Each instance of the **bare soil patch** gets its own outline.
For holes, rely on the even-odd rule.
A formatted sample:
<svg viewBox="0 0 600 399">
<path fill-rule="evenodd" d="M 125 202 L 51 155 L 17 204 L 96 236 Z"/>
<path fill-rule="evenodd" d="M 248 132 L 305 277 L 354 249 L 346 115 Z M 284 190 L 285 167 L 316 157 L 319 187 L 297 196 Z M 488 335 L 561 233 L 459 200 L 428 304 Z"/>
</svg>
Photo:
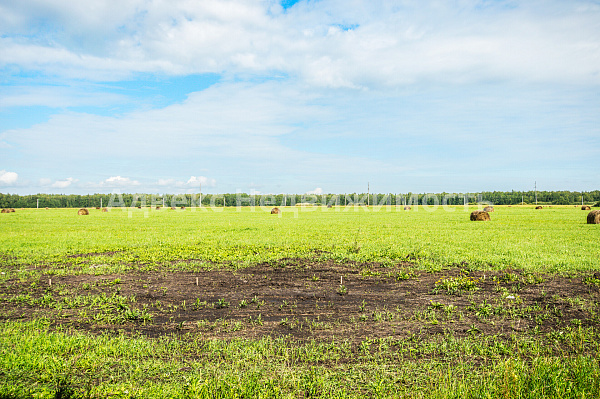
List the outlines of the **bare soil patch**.
<svg viewBox="0 0 600 399">
<path fill-rule="evenodd" d="M 153 337 L 169 334 L 190 334 L 204 338 L 247 338 L 287 336 L 298 341 L 339 339 L 357 342 L 369 338 L 427 336 L 439 334 L 468 335 L 506 335 L 524 333 L 547 333 L 575 326 L 598 326 L 599 280 L 592 277 L 570 277 L 524 273 L 520 271 L 491 272 L 469 271 L 459 267 L 432 273 L 414 270 L 410 264 L 386 267 L 376 264 L 355 264 L 317 263 L 304 260 L 287 259 L 273 264 L 263 264 L 240 270 L 218 270 L 194 272 L 175 272 L 171 271 L 95 276 L 44 276 L 35 282 L 7 281 L 0 286 L 0 320 L 48 318 L 58 325 L 96 332 L 116 332 L 139 333 Z"/>
</svg>

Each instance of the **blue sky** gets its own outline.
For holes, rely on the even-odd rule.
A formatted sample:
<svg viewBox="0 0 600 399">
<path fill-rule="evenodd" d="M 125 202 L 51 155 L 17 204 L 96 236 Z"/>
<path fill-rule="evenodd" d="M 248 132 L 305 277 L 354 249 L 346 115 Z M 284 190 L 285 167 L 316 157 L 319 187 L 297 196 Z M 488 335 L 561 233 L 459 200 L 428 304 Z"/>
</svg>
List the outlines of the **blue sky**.
<svg viewBox="0 0 600 399">
<path fill-rule="evenodd" d="M 365 192 L 368 181 L 373 192 L 466 192 L 532 189 L 535 181 L 541 190 L 596 190 L 600 178 L 600 4 L 597 0 L 492 1 L 488 0 L 416 1 L 303 0 L 278 2 L 274 0 L 206 0 L 199 2 L 155 0 L 111 0 L 88 2 L 69 0 L 0 0 L 0 192 L 20 193 L 169 192 L 212 192 L 302 193 L 307 192 Z"/>
</svg>

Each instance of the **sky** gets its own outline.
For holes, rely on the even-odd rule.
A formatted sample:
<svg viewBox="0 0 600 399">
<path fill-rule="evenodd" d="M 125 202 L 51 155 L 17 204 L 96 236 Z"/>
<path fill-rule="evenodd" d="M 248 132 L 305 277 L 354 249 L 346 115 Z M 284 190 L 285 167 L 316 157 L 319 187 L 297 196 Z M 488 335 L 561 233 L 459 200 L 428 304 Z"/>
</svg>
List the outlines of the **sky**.
<svg viewBox="0 0 600 399">
<path fill-rule="evenodd" d="M 600 5 L 599 0 L 395 0 L 177 0 L 0 0 L 0 193 L 196 193 L 287 193 L 346 193 L 371 191 L 383 193 L 508 191 L 549 190 L 589 191 L 600 189 Z"/>
</svg>

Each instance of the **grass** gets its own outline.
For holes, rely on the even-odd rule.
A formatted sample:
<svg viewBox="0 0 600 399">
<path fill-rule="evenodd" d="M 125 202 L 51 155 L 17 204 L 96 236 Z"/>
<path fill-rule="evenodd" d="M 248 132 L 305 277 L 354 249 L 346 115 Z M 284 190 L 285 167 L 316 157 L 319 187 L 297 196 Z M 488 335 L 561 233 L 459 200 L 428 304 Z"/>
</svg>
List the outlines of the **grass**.
<svg viewBox="0 0 600 399">
<path fill-rule="evenodd" d="M 490 222 L 469 222 L 469 209 L 453 206 L 450 213 L 441 208 L 431 213 L 421 207 L 406 212 L 396 208 L 282 208 L 282 216 L 273 216 L 257 207 L 253 213 L 249 208 L 219 208 L 220 212 L 209 210 L 113 210 L 108 213 L 92 210 L 90 216 L 77 216 L 74 209 L 44 210 L 27 209 L 1 216 L 0 257 L 14 266 L 53 266 L 55 274 L 99 274 L 116 273 L 135 268 L 155 268 L 159 266 L 198 268 L 227 264 L 236 267 L 287 258 L 319 258 L 324 260 L 395 263 L 408 260 L 425 269 L 439 269 L 450 264 L 466 264 L 475 269 L 520 269 L 545 272 L 573 272 L 600 269 L 600 261 L 595 244 L 600 238 L 600 228 L 585 223 L 585 215 L 578 209 L 567 207 L 535 211 L 530 207 L 497 207 Z M 30 270 L 20 273 L 34 273 Z"/>
<path fill-rule="evenodd" d="M 0 301 L 3 315 L 0 324 L 0 398 L 141 398 L 220 398 L 243 397 L 280 398 L 314 397 L 337 398 L 387 397 L 412 398 L 600 398 L 599 279 L 589 273 L 600 270 L 599 227 L 585 224 L 585 213 L 573 207 L 555 207 L 534 212 L 533 207 L 497 207 L 490 222 L 469 222 L 470 209 L 454 207 L 452 212 L 385 208 L 283 208 L 280 216 L 259 209 L 196 210 L 113 210 L 107 214 L 92 209 L 89 216 L 77 216 L 76 210 L 22 210 L 0 216 Z M 233 301 L 226 293 L 210 300 L 203 296 L 176 304 L 168 302 L 171 289 L 152 287 L 152 306 L 141 305 L 135 296 L 123 294 L 131 282 L 124 278 L 129 271 L 161 273 L 183 270 L 239 268 L 265 262 L 275 269 L 285 266 L 288 257 L 356 264 L 357 275 L 374 286 L 385 278 L 397 284 L 421 284 L 419 278 L 429 272 L 459 266 L 464 274 L 432 278 L 428 293 L 437 296 L 418 309 L 388 309 L 371 300 L 355 303 L 351 324 L 356 330 L 355 340 L 335 339 L 341 323 L 299 314 L 295 300 L 270 304 L 253 294 Z M 582 272 L 587 297 L 540 294 L 535 301 L 522 300 L 523 289 L 543 283 L 555 273 L 572 276 Z M 331 333 L 334 338 L 295 340 L 284 337 L 259 336 L 240 338 L 228 333 L 274 325 L 289 329 Z M 246 319 L 173 319 L 188 310 L 208 313 L 215 310 L 248 312 Z M 348 301 L 356 287 L 336 277 L 330 288 L 337 300 Z M 152 339 L 141 332 L 149 323 L 170 323 L 179 327 Z M 111 275 L 72 285 L 60 284 L 60 275 Z M 300 283 L 309 286 L 327 283 L 327 274 L 309 272 Z M 379 336 L 373 332 L 409 325 L 412 332 Z M 482 331 L 490 322 L 508 326 L 506 331 L 486 335 Z M 448 327 L 466 323 L 465 333 L 457 336 Z M 286 315 L 269 322 L 275 306 Z M 476 278 L 468 274 L 474 270 L 496 272 Z M 536 327 L 527 332 L 518 326 L 530 321 Z M 27 321 L 18 311 L 34 309 Z M 479 298 L 486 285 L 494 294 Z M 316 308 L 334 306 L 324 299 Z M 195 326 L 194 334 L 185 328 Z"/>
<path fill-rule="evenodd" d="M 431 342 L 388 339 L 366 340 L 355 346 L 347 342 L 296 344 L 285 339 L 264 338 L 249 342 L 242 340 L 223 341 L 219 340 L 202 341 L 102 335 L 92 336 L 74 331 L 52 331 L 43 320 L 30 323 L 3 323 L 0 332 L 1 356 L 0 397 L 22 397 L 53 398 L 59 390 L 72 393 L 72 397 L 170 397 L 174 398 L 255 397 L 279 398 L 310 397 L 343 397 L 486 398 L 506 397 L 515 398 L 594 398 L 600 393 L 600 366 L 596 358 L 580 354 L 583 342 L 592 342 L 598 351 L 598 334 L 592 329 L 572 328 L 563 339 L 565 355 L 560 358 L 545 356 L 549 350 L 536 341 L 502 340 L 494 337 L 457 339 L 447 335 Z M 431 358 L 442 353 L 442 360 Z M 475 353 L 477 362 L 464 359 L 472 359 Z M 513 356 L 504 358 L 509 351 Z"/>
</svg>

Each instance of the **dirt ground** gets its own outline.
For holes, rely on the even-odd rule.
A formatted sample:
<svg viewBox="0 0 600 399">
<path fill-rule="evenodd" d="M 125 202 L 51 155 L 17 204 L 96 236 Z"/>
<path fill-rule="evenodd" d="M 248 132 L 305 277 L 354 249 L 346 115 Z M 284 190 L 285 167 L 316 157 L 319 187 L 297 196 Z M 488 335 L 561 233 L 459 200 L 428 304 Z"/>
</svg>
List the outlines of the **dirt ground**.
<svg viewBox="0 0 600 399">
<path fill-rule="evenodd" d="M 572 278 L 555 275 L 530 274 L 519 271 L 490 272 L 468 271 L 461 264 L 436 273 L 417 271 L 408 263 L 389 268 L 376 264 L 357 264 L 315 263 L 305 260 L 288 259 L 275 264 L 264 264 L 244 269 L 194 272 L 157 272 L 94 276 L 43 276 L 36 282 L 12 280 L 0 284 L 0 320 L 25 320 L 46 317 L 58 325 L 99 333 L 108 332 L 138 333 L 152 337 L 174 334 L 206 338 L 250 338 L 287 336 L 296 340 L 347 340 L 356 342 L 369 338 L 420 336 L 451 333 L 456 336 L 479 334 L 489 335 L 556 331 L 569 326 L 598 326 L 599 280 L 592 275 Z M 444 283 L 455 281 L 471 283 L 470 289 L 449 292 Z M 76 302 L 77 297 L 104 298 L 94 303 Z M 127 298 L 117 302 L 116 297 Z"/>
</svg>

